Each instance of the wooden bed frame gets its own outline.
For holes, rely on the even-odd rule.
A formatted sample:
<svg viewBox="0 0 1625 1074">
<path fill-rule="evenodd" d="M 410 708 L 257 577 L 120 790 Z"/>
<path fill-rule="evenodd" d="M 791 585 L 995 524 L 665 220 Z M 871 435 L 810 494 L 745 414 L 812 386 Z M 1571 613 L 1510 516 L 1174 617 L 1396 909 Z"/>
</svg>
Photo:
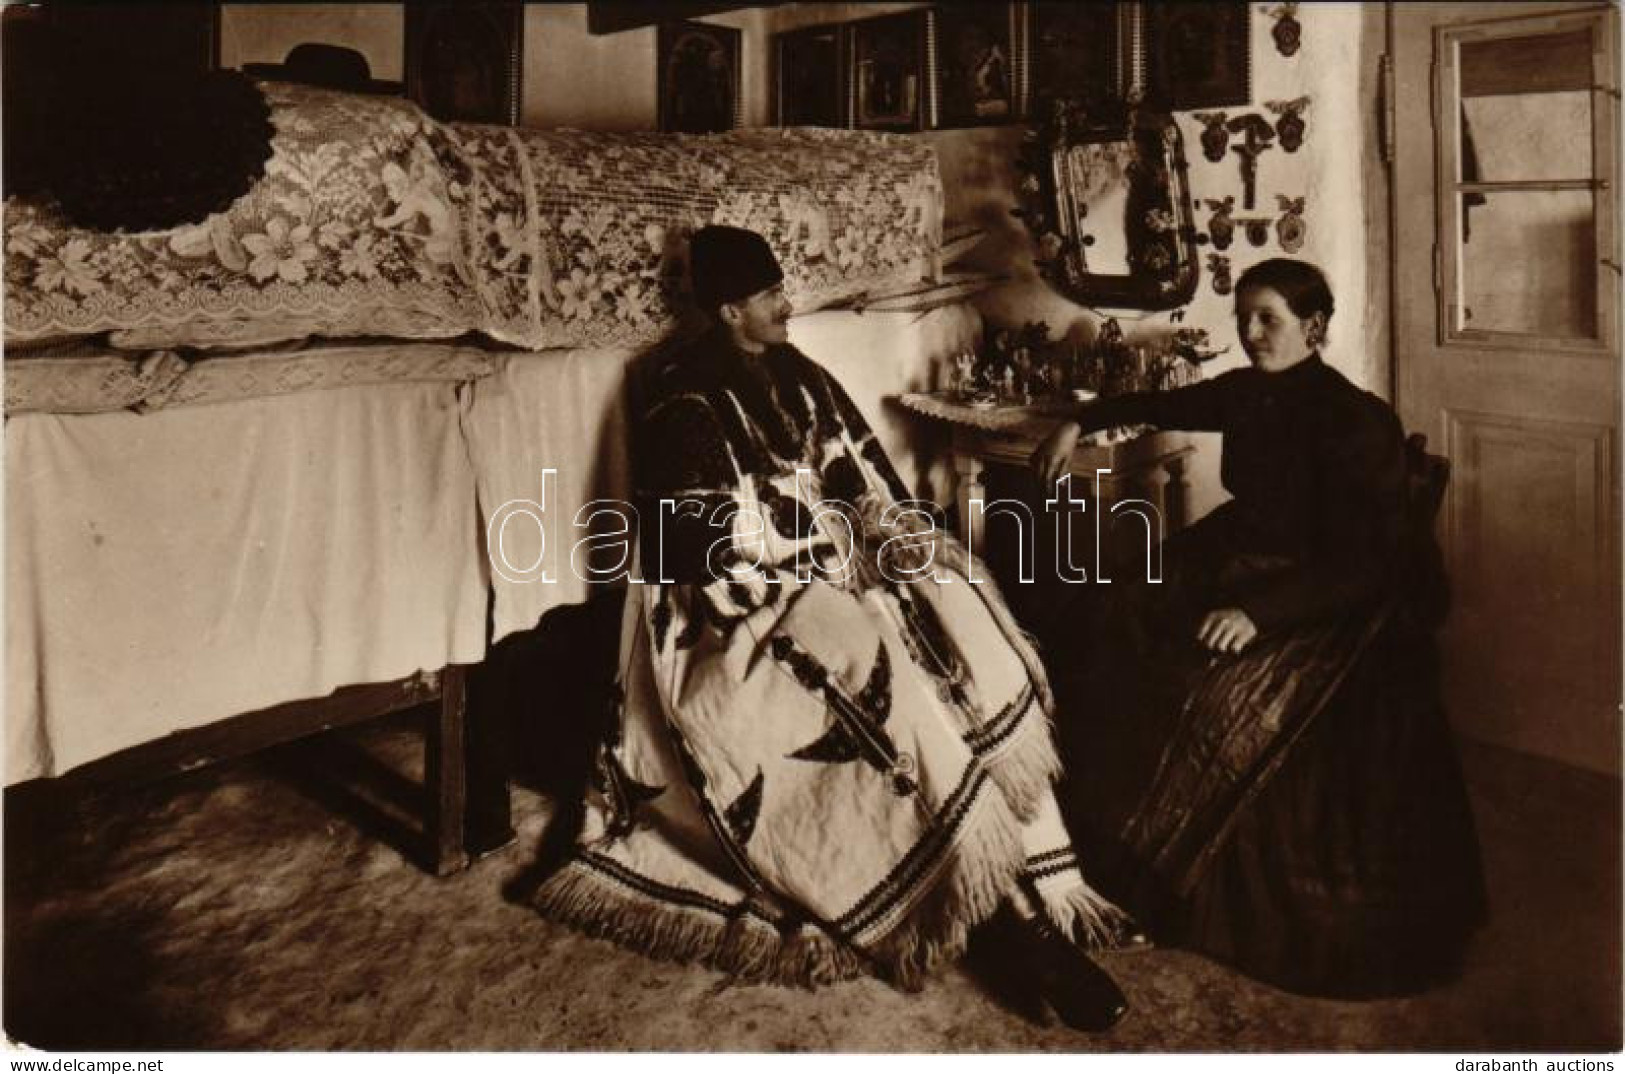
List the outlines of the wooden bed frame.
<svg viewBox="0 0 1625 1074">
<path fill-rule="evenodd" d="M 412 854 L 432 874 L 443 877 L 465 869 L 473 859 L 513 841 L 507 771 L 495 706 L 469 703 L 482 692 L 481 665 L 448 665 L 438 671 L 417 673 L 399 680 L 342 687 L 327 696 L 284 703 L 176 733 L 111 754 L 58 777 L 32 780 L 7 790 L 8 805 L 34 800 L 60 817 L 62 802 L 138 785 L 405 710 L 423 710 L 424 751 L 423 842 Z"/>
</svg>

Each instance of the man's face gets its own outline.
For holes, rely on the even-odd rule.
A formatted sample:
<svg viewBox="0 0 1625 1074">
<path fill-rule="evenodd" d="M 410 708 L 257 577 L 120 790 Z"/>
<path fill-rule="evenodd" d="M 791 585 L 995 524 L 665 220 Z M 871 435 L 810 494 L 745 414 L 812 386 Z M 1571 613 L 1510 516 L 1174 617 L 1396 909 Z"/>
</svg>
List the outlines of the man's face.
<svg viewBox="0 0 1625 1074">
<path fill-rule="evenodd" d="M 721 307 L 720 316 L 729 327 L 737 345 L 748 353 L 759 353 L 769 346 L 788 342 L 787 323 L 792 310 L 780 283 L 739 301 L 725 304 Z"/>
</svg>

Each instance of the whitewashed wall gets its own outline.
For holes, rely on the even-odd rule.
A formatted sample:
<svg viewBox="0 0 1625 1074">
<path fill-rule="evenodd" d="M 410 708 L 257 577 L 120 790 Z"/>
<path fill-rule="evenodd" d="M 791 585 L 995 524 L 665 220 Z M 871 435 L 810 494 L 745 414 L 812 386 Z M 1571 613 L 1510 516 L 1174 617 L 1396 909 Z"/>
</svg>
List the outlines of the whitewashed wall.
<svg viewBox="0 0 1625 1074">
<path fill-rule="evenodd" d="M 1273 256 L 1293 256 L 1317 263 L 1327 274 L 1338 304 L 1324 356 L 1358 385 L 1389 398 L 1385 189 L 1377 139 L 1375 73 L 1383 42 L 1380 4 L 1326 3 L 1299 7 L 1303 43 L 1294 57 L 1281 57 L 1270 34 L 1274 23 L 1261 4 L 1251 4 L 1252 101 L 1223 109 L 1231 117 L 1251 111 L 1276 121 L 1263 102 L 1309 96 L 1304 144 L 1293 154 L 1274 147 L 1259 157 L 1256 210 L 1242 209 L 1243 184 L 1236 154 L 1217 164 L 1205 160 L 1199 143 L 1203 125 L 1189 112 L 1175 113 L 1184 139 L 1198 229 L 1205 232 L 1210 215 L 1204 201 L 1234 194 L 1237 216 L 1279 216 L 1275 194 L 1306 198 L 1306 242 L 1294 256 L 1282 253 L 1272 224 L 1266 245 L 1253 248 L 1239 231 L 1227 252 L 1233 280 L 1250 264 Z M 1093 338 L 1105 314 L 1116 316 L 1131 340 L 1166 335 L 1173 325 L 1170 312 L 1098 311 L 1068 301 L 1035 275 L 1031 237 L 1009 213 L 1016 203 L 1014 159 L 1021 131 L 1009 127 L 930 133 L 943 165 L 948 220 L 972 222 L 988 229 L 991 236 L 975 256 L 978 267 L 1007 272 L 1012 280 L 977 301 L 988 319 L 999 323 L 1046 322 L 1054 335 L 1085 342 Z M 1184 324 L 1207 328 L 1216 344 L 1231 346 L 1231 353 L 1207 366 L 1210 376 L 1246 363 L 1232 328 L 1233 295 L 1216 295 L 1205 264 L 1211 246 L 1201 249 L 1202 272 L 1196 296 L 1186 308 Z M 1226 498 L 1218 482 L 1218 437 L 1199 436 L 1200 451 L 1191 471 L 1191 510 L 1201 515 Z"/>
</svg>

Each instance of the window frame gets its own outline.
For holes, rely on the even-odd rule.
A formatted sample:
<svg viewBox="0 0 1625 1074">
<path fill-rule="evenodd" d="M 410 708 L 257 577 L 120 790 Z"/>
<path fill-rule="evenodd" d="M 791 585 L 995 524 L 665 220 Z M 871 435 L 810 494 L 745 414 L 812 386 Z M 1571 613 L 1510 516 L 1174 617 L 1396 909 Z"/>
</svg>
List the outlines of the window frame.
<svg viewBox="0 0 1625 1074">
<path fill-rule="evenodd" d="M 1434 113 L 1437 207 L 1433 254 L 1439 345 L 1491 349 L 1547 349 L 1594 357 L 1612 357 L 1617 349 L 1618 330 L 1615 294 L 1620 284 L 1620 260 L 1617 246 L 1618 54 L 1610 7 L 1441 27 L 1435 29 Z M 1465 44 L 1504 38 L 1568 33 L 1589 29 L 1592 42 L 1591 118 L 1592 122 L 1591 175 L 1588 179 L 1460 181 L 1461 137 L 1460 47 Z M 1594 230 L 1596 335 L 1585 337 L 1462 327 L 1459 297 L 1464 270 L 1462 197 L 1471 193 L 1556 192 L 1588 189 L 1592 193 Z"/>
</svg>

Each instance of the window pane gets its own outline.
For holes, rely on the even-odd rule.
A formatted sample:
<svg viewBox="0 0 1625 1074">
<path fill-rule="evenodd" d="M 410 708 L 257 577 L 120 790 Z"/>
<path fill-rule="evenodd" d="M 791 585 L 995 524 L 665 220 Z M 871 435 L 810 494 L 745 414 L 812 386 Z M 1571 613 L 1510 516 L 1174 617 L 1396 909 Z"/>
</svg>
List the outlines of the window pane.
<svg viewBox="0 0 1625 1074">
<path fill-rule="evenodd" d="M 1598 333 L 1594 195 L 1590 191 L 1516 192 L 1462 195 L 1458 328 L 1568 338 L 1596 338 Z"/>
<path fill-rule="evenodd" d="M 1589 179 L 1592 174 L 1592 63 L 1590 30 L 1565 33 L 1470 42 L 1460 46 L 1461 97 L 1460 180 L 1466 182 L 1571 179 Z"/>
</svg>

